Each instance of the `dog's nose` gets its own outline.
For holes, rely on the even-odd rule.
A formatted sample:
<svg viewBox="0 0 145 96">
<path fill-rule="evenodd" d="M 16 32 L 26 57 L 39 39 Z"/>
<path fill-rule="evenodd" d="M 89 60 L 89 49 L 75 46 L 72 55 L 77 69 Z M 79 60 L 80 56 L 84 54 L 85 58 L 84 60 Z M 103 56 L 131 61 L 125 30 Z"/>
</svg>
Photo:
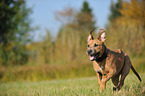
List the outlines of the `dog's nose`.
<svg viewBox="0 0 145 96">
<path fill-rule="evenodd" d="M 88 52 L 86 53 L 90 54 L 92 51 L 92 49 L 90 49 L 86 51 Z"/>
</svg>

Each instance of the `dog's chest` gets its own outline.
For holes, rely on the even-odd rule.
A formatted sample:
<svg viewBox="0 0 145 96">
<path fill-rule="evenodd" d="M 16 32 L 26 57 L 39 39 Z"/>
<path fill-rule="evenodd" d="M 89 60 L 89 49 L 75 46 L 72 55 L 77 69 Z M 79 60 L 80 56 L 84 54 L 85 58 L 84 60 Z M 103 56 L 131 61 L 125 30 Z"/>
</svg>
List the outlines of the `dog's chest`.
<svg viewBox="0 0 145 96">
<path fill-rule="evenodd" d="M 93 67 L 95 72 L 102 73 L 100 74 L 104 75 L 108 73 L 108 71 L 105 67 L 105 64 L 103 64 L 99 65 L 98 63 L 94 62 L 93 63 Z"/>
</svg>

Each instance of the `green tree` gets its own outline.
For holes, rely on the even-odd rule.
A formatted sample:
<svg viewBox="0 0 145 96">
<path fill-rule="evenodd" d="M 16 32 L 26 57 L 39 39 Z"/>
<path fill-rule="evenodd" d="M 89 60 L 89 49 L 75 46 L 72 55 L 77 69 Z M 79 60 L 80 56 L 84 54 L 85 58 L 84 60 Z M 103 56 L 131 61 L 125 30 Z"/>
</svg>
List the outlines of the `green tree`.
<svg viewBox="0 0 145 96">
<path fill-rule="evenodd" d="M 44 59 L 44 63 L 46 64 L 50 63 L 51 60 L 52 62 L 53 58 L 53 53 L 54 55 L 53 50 L 53 45 L 54 45 L 51 39 L 52 39 L 51 35 L 49 31 L 49 30 L 46 29 L 46 36 L 44 37 L 44 41 L 43 41 L 41 46 L 42 46 L 41 54 L 45 57 L 43 57 Z"/>
<path fill-rule="evenodd" d="M 31 13 L 31 9 L 30 8 L 26 8 L 26 4 L 24 0 L 0 0 L 0 42 L 1 50 L 0 48 L 1 56 L 0 54 L 1 59 L 0 60 L 1 64 L 5 65 L 10 64 L 22 64 L 26 62 L 28 57 L 28 52 L 27 52 L 25 44 L 27 44 L 29 40 L 29 32 L 33 29 L 30 27 L 30 23 L 29 14 Z"/>
<path fill-rule="evenodd" d="M 117 0 L 119 1 L 115 4 L 114 5 L 113 1 L 111 1 L 111 5 L 110 9 L 111 13 L 109 17 L 110 18 L 108 18 L 110 23 L 118 17 L 121 16 L 121 12 L 120 14 L 119 10 L 122 9 L 122 2 L 123 4 L 122 0 Z"/>
<path fill-rule="evenodd" d="M 93 30 L 91 29 L 95 28 L 96 19 L 95 21 L 94 16 L 92 13 L 92 10 L 89 5 L 87 1 L 84 1 L 82 7 L 80 11 L 77 15 L 76 17 L 77 19 L 77 24 L 79 25 L 80 29 L 84 31 L 85 30 Z"/>
<path fill-rule="evenodd" d="M 61 27 L 57 37 L 56 38 L 55 43 L 55 47 L 58 49 L 54 51 L 55 53 L 55 54 L 54 58 L 63 60 L 63 62 L 67 61 L 68 62 L 76 60 L 79 58 L 80 60 L 84 56 L 86 49 L 86 39 L 88 35 L 90 30 L 92 30 L 95 26 L 95 21 L 93 13 L 92 15 L 92 10 L 89 5 L 87 1 L 84 1 L 82 5 L 82 8 L 78 11 L 80 12 L 75 11 L 73 8 L 69 8 L 62 11 L 57 12 L 56 17 L 56 19 L 60 21 L 61 22 L 63 26 Z"/>
</svg>

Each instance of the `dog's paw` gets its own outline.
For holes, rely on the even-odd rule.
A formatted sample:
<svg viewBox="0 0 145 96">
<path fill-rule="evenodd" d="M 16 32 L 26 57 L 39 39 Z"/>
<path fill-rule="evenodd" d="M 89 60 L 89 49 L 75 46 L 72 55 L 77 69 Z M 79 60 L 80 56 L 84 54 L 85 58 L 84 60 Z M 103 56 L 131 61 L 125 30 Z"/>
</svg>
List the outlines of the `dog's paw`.
<svg viewBox="0 0 145 96">
<path fill-rule="evenodd" d="M 113 87 L 113 91 L 117 91 L 120 92 L 121 91 L 120 88 L 116 87 Z"/>
<path fill-rule="evenodd" d="M 103 90 L 99 90 L 99 91 L 101 94 Z"/>
<path fill-rule="evenodd" d="M 115 87 L 113 87 L 113 91 L 116 91 L 118 89 Z"/>
<path fill-rule="evenodd" d="M 99 86 L 100 91 L 101 90 L 104 90 L 105 88 L 106 83 L 102 83 L 102 81 Z"/>
</svg>

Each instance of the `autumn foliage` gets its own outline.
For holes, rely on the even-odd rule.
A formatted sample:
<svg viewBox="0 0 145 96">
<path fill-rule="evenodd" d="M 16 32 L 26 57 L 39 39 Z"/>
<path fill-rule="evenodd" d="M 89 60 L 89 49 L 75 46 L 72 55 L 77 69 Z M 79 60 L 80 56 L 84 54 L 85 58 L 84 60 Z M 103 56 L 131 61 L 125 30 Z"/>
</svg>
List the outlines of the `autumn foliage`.
<svg viewBox="0 0 145 96">
<path fill-rule="evenodd" d="M 114 20 L 114 21 L 110 23 L 110 27 L 108 28 L 107 29 L 108 33 L 108 37 L 109 41 L 107 41 L 107 44 L 114 48 L 121 48 L 125 50 L 129 55 L 133 57 L 134 56 L 144 56 L 145 54 L 144 47 L 145 49 L 145 10 L 144 0 L 132 0 L 129 2 L 123 2 L 122 7 L 123 8 L 118 10 L 121 14 L 121 16 L 120 16 Z M 112 44 L 110 43 L 113 42 Z"/>
</svg>

